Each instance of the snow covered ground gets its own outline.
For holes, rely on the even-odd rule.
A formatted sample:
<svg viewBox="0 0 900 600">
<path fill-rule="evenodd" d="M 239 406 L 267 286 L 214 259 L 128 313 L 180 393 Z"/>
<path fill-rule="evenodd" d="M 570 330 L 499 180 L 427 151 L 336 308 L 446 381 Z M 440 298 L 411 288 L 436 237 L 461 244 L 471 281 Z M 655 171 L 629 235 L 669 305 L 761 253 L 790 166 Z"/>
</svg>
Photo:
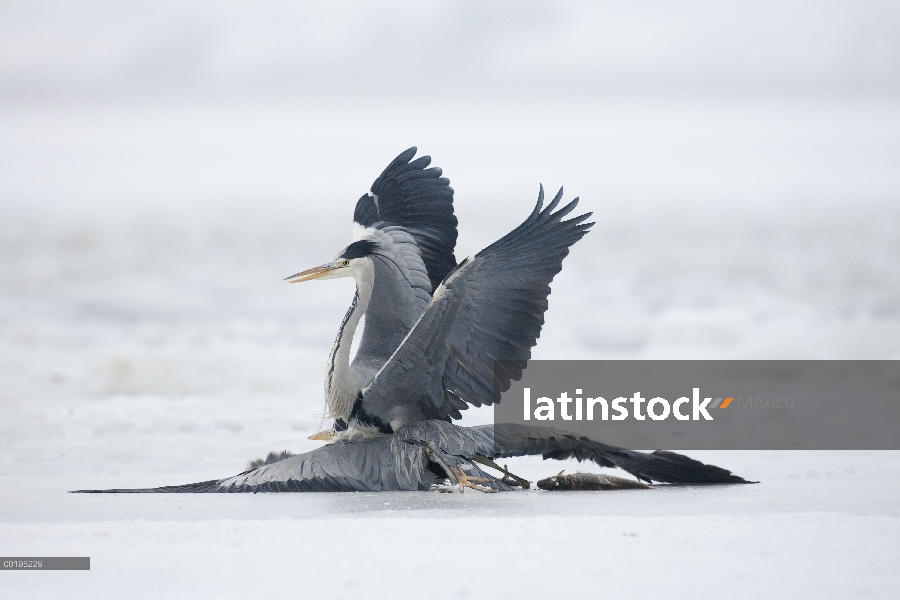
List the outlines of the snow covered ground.
<svg viewBox="0 0 900 600">
<path fill-rule="evenodd" d="M 416 114 L 355 112 L 348 118 L 339 107 L 233 106 L 216 109 L 136 103 L 108 115 L 95 107 L 6 107 L 0 146 L 5 169 L 0 248 L 0 555 L 90 555 L 91 572 L 2 573 L 3 597 L 349 597 L 535 597 L 551 595 L 638 597 L 897 597 L 900 585 L 895 565 L 900 549 L 899 452 L 698 452 L 693 455 L 762 482 L 753 486 L 562 494 L 535 491 L 494 496 L 411 494 L 156 497 L 68 495 L 68 489 L 176 484 L 230 475 L 271 449 L 308 450 L 321 423 L 323 362 L 353 289 L 347 280 L 286 287 L 282 277 L 330 258 L 348 239 L 352 204 L 392 156 L 413 142 L 436 157 L 457 190 L 461 256 L 473 253 L 515 225 L 530 210 L 538 183 L 563 184 L 598 216 L 595 231 L 575 247 L 555 285 L 537 358 L 899 358 L 900 354 L 900 170 L 900 111 L 881 103 L 718 103 L 710 116 L 695 105 L 609 103 L 597 106 L 443 109 L 443 123 L 419 127 Z M 522 459 L 509 464 L 531 479 L 587 467 Z M 489 412 L 469 411 L 467 424 L 490 420 Z"/>
</svg>

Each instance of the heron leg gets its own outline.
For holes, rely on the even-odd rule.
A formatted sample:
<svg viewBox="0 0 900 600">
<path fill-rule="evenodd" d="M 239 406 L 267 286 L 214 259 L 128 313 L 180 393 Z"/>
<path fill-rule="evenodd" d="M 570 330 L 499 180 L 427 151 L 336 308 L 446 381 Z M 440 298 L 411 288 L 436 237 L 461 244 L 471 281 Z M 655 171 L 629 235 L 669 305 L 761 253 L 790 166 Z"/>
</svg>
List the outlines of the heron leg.
<svg viewBox="0 0 900 600">
<path fill-rule="evenodd" d="M 507 479 L 507 477 L 513 480 L 516 484 L 524 489 L 530 489 L 530 482 L 508 471 L 505 464 L 502 468 L 494 461 L 486 457 L 479 455 L 475 455 L 472 460 L 479 463 L 502 472 Z"/>
<path fill-rule="evenodd" d="M 494 493 L 499 490 L 477 485 L 479 483 L 491 483 L 492 480 L 480 477 L 471 477 L 466 474 L 464 469 L 460 466 L 449 465 L 440 455 L 435 449 L 433 442 L 429 442 L 426 446 L 426 452 L 430 459 L 440 466 L 445 473 L 452 484 L 458 484 L 460 493 L 463 493 L 466 487 L 485 493 Z"/>
</svg>

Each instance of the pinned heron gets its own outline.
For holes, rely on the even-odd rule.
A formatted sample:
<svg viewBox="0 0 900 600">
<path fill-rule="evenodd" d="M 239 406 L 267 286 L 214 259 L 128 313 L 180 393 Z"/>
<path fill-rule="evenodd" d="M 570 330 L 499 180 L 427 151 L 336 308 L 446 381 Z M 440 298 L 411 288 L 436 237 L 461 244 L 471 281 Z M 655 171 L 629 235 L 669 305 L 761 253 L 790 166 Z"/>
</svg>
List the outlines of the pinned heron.
<svg viewBox="0 0 900 600">
<path fill-rule="evenodd" d="M 235 477 L 182 486 L 137 490 L 104 490 L 114 492 L 380 491 L 429 489 L 443 481 L 484 491 L 504 491 L 528 484 L 497 465 L 493 459 L 527 455 L 591 460 L 604 467 L 619 467 L 647 482 L 684 483 L 744 483 L 728 471 L 671 452 L 638 453 L 549 428 L 507 425 L 464 428 L 451 424 L 469 406 L 493 405 L 521 374 L 542 329 L 551 284 L 571 246 L 589 232 L 588 213 L 564 220 L 577 206 L 578 198 L 561 207 L 562 188 L 545 208 L 542 186 L 534 209 L 521 225 L 471 258 L 456 263 L 457 220 L 453 213 L 453 190 L 426 156 L 413 160 L 417 148 L 411 148 L 394 159 L 355 206 L 354 241 L 339 252 L 334 260 L 286 278 L 289 283 L 353 276 L 357 288 L 329 356 L 325 384 L 327 410 L 335 426 L 310 438 L 338 442 L 298 456 L 274 455 Z M 350 362 L 351 342 L 364 315 L 365 323 L 355 358 Z M 484 472 L 484 465 L 500 472 L 502 477 Z"/>
<path fill-rule="evenodd" d="M 392 435 L 331 444 L 304 454 L 289 456 L 275 456 L 263 464 L 232 477 L 178 486 L 142 489 L 81 490 L 92 493 L 162 493 L 428 491 L 447 481 L 461 489 L 470 488 L 485 492 L 509 491 L 519 487 L 528 487 L 528 483 L 496 464 L 495 459 L 542 454 L 545 458 L 589 460 L 603 467 L 619 467 L 643 481 L 679 484 L 747 483 L 744 479 L 716 466 L 708 465 L 676 453 L 660 451 L 648 454 L 610 446 L 589 438 L 549 428 L 510 424 L 461 427 L 444 421 L 426 420 L 404 426 Z M 502 473 L 502 478 L 484 470 L 485 465 Z"/>
</svg>

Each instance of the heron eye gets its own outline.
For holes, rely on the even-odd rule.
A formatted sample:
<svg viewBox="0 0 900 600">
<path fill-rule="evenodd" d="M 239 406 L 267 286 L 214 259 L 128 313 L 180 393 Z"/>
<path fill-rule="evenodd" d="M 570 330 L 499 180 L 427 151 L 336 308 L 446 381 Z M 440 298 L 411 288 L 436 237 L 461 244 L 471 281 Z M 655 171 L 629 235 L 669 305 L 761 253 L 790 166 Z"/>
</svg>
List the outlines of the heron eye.
<svg viewBox="0 0 900 600">
<path fill-rule="evenodd" d="M 347 266 L 350 264 L 350 260 L 346 259 L 343 259 L 341 262 L 342 266 Z"/>
</svg>

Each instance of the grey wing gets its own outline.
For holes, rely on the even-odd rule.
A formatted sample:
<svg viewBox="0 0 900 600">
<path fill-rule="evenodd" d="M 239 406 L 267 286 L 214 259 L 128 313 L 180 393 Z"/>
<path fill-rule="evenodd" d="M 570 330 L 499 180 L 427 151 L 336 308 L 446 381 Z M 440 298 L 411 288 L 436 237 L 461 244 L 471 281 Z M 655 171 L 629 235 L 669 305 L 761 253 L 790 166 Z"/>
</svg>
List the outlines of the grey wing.
<svg viewBox="0 0 900 600">
<path fill-rule="evenodd" d="M 562 190 L 544 209 L 542 187 L 538 202 L 533 212 L 520 226 L 469 260 L 463 261 L 437 289 L 425 312 L 401 345 L 362 393 L 356 409 L 360 419 L 381 426 L 407 423 L 424 418 L 450 419 L 460 417 L 459 409 L 472 405 L 492 404 L 521 375 L 542 328 L 552 279 L 558 273 L 571 245 L 583 237 L 593 223 L 584 223 L 590 213 L 564 221 L 563 217 L 576 207 L 578 199 L 554 212 L 561 200 Z M 511 361 L 504 364 L 495 381 L 494 364 L 496 360 Z"/>
<path fill-rule="evenodd" d="M 417 150 L 414 146 L 394 159 L 370 187 L 371 193 L 361 197 L 357 203 L 354 214 L 354 222 L 363 227 L 381 229 L 398 225 L 409 233 L 415 241 L 431 282 L 431 291 L 435 289 L 456 264 L 454 250 L 457 237 L 457 220 L 453 211 L 453 190 L 439 167 L 427 168 L 432 160 L 428 155 L 412 160 Z"/>
<path fill-rule="evenodd" d="M 221 480 L 176 486 L 143 489 L 83 490 L 79 492 L 102 493 L 217 493 L 240 492 L 323 492 L 426 490 L 438 480 L 427 468 L 427 458 L 421 444 L 397 443 L 390 438 L 377 438 L 357 442 L 332 444 Z"/>
<path fill-rule="evenodd" d="M 336 443 L 262 467 L 220 482 L 220 491 L 227 492 L 257 491 L 261 492 L 354 491 L 390 491 L 428 489 L 431 483 L 426 472 L 427 459 L 421 446 L 412 444 L 392 445 L 389 438 L 377 438 L 351 443 Z"/>
<path fill-rule="evenodd" d="M 604 467 L 619 467 L 642 480 L 682 484 L 751 483 L 727 470 L 713 465 L 708 465 L 677 453 L 660 450 L 648 454 L 608 445 L 585 436 L 581 436 L 550 428 L 511 424 L 498 424 L 470 428 L 479 435 L 493 439 L 493 454 L 488 458 L 503 458 L 530 455 L 541 455 L 546 459 L 563 459 L 574 458 L 580 461 L 590 460 Z"/>
<path fill-rule="evenodd" d="M 618 467 L 645 481 L 685 484 L 748 483 L 744 479 L 716 466 L 708 465 L 677 453 L 659 450 L 648 454 L 605 444 L 594 439 L 547 427 L 512 424 L 502 424 L 462 427 L 444 421 L 425 420 L 402 427 L 393 437 L 397 439 L 410 439 L 432 444 L 446 454 L 472 459 L 478 456 L 494 459 L 533 455 L 541 455 L 546 459 L 564 459 L 575 458 L 579 461 L 592 461 L 603 467 Z"/>
</svg>

